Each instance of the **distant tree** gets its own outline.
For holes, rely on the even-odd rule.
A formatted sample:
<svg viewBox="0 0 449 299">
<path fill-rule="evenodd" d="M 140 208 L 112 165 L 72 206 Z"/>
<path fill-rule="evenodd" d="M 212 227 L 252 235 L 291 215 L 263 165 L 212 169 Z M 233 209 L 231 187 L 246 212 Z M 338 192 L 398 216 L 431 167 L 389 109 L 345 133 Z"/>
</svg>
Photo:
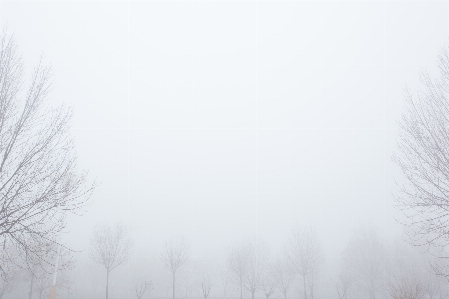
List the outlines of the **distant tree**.
<svg viewBox="0 0 449 299">
<path fill-rule="evenodd" d="M 263 278 L 262 286 L 262 290 L 266 298 L 269 299 L 269 297 L 275 293 L 277 286 L 277 282 L 274 273 L 273 265 L 270 265 L 269 269 L 266 272 Z"/>
<path fill-rule="evenodd" d="M 109 278 L 110 272 L 127 261 L 129 259 L 131 247 L 131 240 L 124 226 L 117 222 L 115 225 L 104 225 L 96 227 L 91 238 L 90 256 L 92 260 L 105 268 L 106 272 L 106 299 L 108 299 Z"/>
<path fill-rule="evenodd" d="M 309 287 L 310 293 L 313 299 L 313 289 L 314 285 L 313 280 L 314 279 L 313 275 L 317 272 L 323 261 L 323 256 L 321 246 L 317 237 L 314 229 L 310 227 L 301 228 L 297 226 L 293 229 L 291 238 L 289 244 L 288 253 L 288 257 L 293 267 L 303 280 L 304 299 L 307 299 L 307 287 Z"/>
<path fill-rule="evenodd" d="M 394 299 L 423 299 L 426 294 L 426 286 L 421 283 L 420 281 L 414 280 L 409 277 L 400 277 L 395 279 L 388 282 L 387 290 L 389 298 Z"/>
<path fill-rule="evenodd" d="M 386 279 L 390 284 L 389 287 L 395 287 L 399 283 L 403 284 L 406 283 L 414 285 L 420 285 L 421 287 L 425 287 L 425 292 L 429 299 L 434 299 L 438 294 L 441 298 L 440 285 L 440 281 L 443 277 L 434 274 L 431 266 L 437 258 L 434 257 L 427 252 L 424 252 L 418 248 L 396 238 L 396 240 L 390 254 L 389 253 L 390 258 L 388 262 L 388 273 Z M 392 281 L 396 284 L 391 285 Z"/>
<path fill-rule="evenodd" d="M 201 287 L 202 294 L 204 299 L 208 299 L 212 285 L 212 284 L 211 280 L 210 275 L 203 275 L 201 281 L 200 285 Z"/>
<path fill-rule="evenodd" d="M 263 289 L 262 287 L 263 291 L 263 292 L 266 298 L 269 299 L 270 296 L 274 294 L 276 290 L 276 286 L 275 283 L 271 277 L 267 277 L 265 281 L 264 279 Z"/>
<path fill-rule="evenodd" d="M 228 255 L 228 263 L 229 269 L 233 282 L 239 286 L 240 290 L 240 299 L 243 299 L 243 294 L 244 280 L 249 268 L 249 259 L 250 249 L 247 243 L 242 243 L 235 246 L 229 250 Z"/>
<path fill-rule="evenodd" d="M 367 227 L 362 227 L 357 231 L 355 233 L 342 253 L 342 265 L 345 275 L 350 275 L 351 278 L 356 286 L 363 291 L 366 291 L 371 299 L 375 299 L 378 292 L 382 289 L 384 282 L 386 266 L 385 265 L 385 249 L 375 229 L 371 226 L 365 226 Z"/>
<path fill-rule="evenodd" d="M 153 285 L 151 281 L 147 279 L 141 279 L 134 282 L 134 288 L 137 298 L 137 299 L 141 299 L 143 297 L 146 292 L 146 291 L 151 289 Z"/>
<path fill-rule="evenodd" d="M 313 299 L 314 297 L 314 292 L 315 288 L 316 280 L 318 277 L 318 271 L 319 271 L 318 267 L 315 267 L 311 269 L 311 270 L 308 274 L 307 280 L 307 284 L 309 288 L 310 294 L 310 298 Z"/>
<path fill-rule="evenodd" d="M 266 243 L 260 240 L 254 239 L 248 243 L 248 249 L 247 270 L 244 275 L 244 287 L 251 293 L 252 299 L 254 299 L 255 293 L 262 290 L 264 286 L 264 281 L 268 275 L 269 265 L 269 251 Z"/>
<path fill-rule="evenodd" d="M 349 274 L 344 270 L 343 270 L 339 273 L 338 277 L 338 281 L 336 285 L 336 289 L 338 294 L 338 299 L 347 299 L 348 295 L 349 289 L 352 283 L 352 280 Z"/>
<path fill-rule="evenodd" d="M 287 259 L 283 257 L 279 257 L 275 262 L 273 266 L 272 274 L 276 284 L 277 289 L 279 290 L 284 297 L 284 299 L 287 299 L 287 294 L 290 288 L 294 278 L 294 270 L 291 265 L 291 264 Z"/>
<path fill-rule="evenodd" d="M 167 269 L 171 272 L 172 276 L 172 281 L 173 299 L 175 299 L 175 281 L 176 281 L 175 277 L 176 273 L 181 266 L 185 264 L 188 259 L 190 255 L 190 249 L 189 245 L 184 238 L 171 238 L 165 242 L 163 250 L 161 254 L 161 259 Z"/>
<path fill-rule="evenodd" d="M 13 37 L 4 32 L 0 37 L 0 243 L 3 249 L 14 250 L 15 254 L 1 256 L 0 265 L 11 262 L 33 270 L 33 263 L 52 263 L 48 259 L 48 250 L 55 243 L 56 237 L 66 224 L 67 214 L 71 212 L 79 213 L 88 201 L 95 185 L 86 186 L 86 173 L 79 173 L 77 169 L 75 147 L 69 132 L 72 113 L 71 109 L 63 106 L 51 107 L 46 104 L 51 88 L 51 69 L 39 63 L 34 70 L 27 90 L 23 90 L 24 82 L 24 66 L 15 41 Z M 16 259 L 11 261 L 11 256 Z M 0 272 L 4 267 L 0 266 Z"/>
<path fill-rule="evenodd" d="M 439 75 L 434 80 L 427 72 L 422 72 L 420 90 L 414 95 L 407 89 L 405 96 L 405 105 L 399 125 L 398 148 L 392 159 L 400 168 L 404 181 L 399 184 L 396 199 L 397 207 L 405 214 L 402 222 L 406 228 L 414 245 L 425 245 L 430 247 L 437 256 L 441 257 L 440 261 L 444 261 L 449 257 L 444 249 L 449 243 L 449 214 L 447 210 L 449 203 L 449 69 L 449 47 L 445 47 L 440 53 L 438 59 Z M 436 268 L 441 275 L 448 275 L 447 263 L 443 263 L 441 267 Z"/>
</svg>

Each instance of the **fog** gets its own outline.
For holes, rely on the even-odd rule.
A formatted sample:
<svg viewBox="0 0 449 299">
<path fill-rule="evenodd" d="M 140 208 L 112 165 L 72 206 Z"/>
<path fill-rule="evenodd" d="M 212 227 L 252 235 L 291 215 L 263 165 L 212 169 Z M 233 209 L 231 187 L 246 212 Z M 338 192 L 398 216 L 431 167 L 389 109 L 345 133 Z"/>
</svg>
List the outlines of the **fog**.
<svg viewBox="0 0 449 299">
<path fill-rule="evenodd" d="M 206 268 L 215 273 L 210 298 L 224 298 L 222 285 L 217 273 L 227 267 L 229 251 L 243 242 L 255 239 L 265 242 L 273 258 L 284 254 L 296 228 L 312 227 L 322 249 L 323 257 L 313 296 L 318 299 L 339 298 L 335 287 L 341 267 L 342 251 L 362 228 L 372 226 L 387 249 L 404 239 L 404 228 L 397 220 L 404 216 L 394 206 L 394 195 L 404 178 L 391 156 L 397 149 L 398 123 L 404 110 L 404 90 L 407 86 L 413 93 L 420 88 L 419 73 L 425 69 L 432 75 L 438 74 L 437 58 L 442 48 L 449 44 L 449 3 L 440 1 L 105 1 L 0 1 L 0 24 L 17 42 L 25 67 L 26 82 L 39 60 L 52 67 L 52 90 L 48 99 L 51 106 L 68 105 L 74 108 L 70 134 L 75 140 L 78 170 L 88 170 L 88 181 L 98 183 L 81 215 L 69 215 L 61 239 L 73 251 L 74 269 L 67 271 L 71 288 L 58 291 L 58 298 L 104 298 L 106 276 L 104 268 L 89 257 L 92 234 L 99 225 L 122 223 L 132 241 L 129 261 L 110 272 L 109 298 L 135 298 L 134 281 L 144 276 L 151 280 L 154 288 L 141 298 L 171 298 L 171 272 L 165 268 L 161 256 L 166 240 L 183 237 L 190 247 L 189 259 L 179 270 L 177 297 L 203 297 L 199 284 L 185 282 Z M 304 298 L 301 276 L 296 275 L 288 298 Z M 4 298 L 27 298 L 28 281 Z M 229 284 L 228 297 L 239 298 L 239 285 Z M 251 293 L 244 289 L 243 298 L 251 298 Z M 278 290 L 271 298 L 284 298 Z M 264 292 L 256 292 L 256 297 L 265 298 Z M 352 298 L 367 296 L 361 293 Z"/>
</svg>

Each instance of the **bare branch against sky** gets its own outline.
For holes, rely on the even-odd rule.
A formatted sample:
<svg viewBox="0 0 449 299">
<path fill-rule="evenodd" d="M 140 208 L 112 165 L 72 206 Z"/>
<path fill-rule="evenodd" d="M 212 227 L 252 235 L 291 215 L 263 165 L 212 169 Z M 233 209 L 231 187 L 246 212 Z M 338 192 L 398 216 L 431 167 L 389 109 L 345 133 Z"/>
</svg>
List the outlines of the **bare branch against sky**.
<svg viewBox="0 0 449 299">
<path fill-rule="evenodd" d="M 94 185 L 85 185 L 86 173 L 77 171 L 75 148 L 69 132 L 72 110 L 64 106 L 54 107 L 49 106 L 47 99 L 51 89 L 51 70 L 40 62 L 35 68 L 27 85 L 24 81 L 24 66 L 14 37 L 4 31 L 0 39 L 0 204 L 0 239 L 7 254 L 2 255 L 2 271 L 7 263 L 20 264 L 31 269 L 37 264 L 53 264 L 48 258 L 60 232 L 65 227 L 68 212 L 79 212 L 90 198 Z"/>
</svg>

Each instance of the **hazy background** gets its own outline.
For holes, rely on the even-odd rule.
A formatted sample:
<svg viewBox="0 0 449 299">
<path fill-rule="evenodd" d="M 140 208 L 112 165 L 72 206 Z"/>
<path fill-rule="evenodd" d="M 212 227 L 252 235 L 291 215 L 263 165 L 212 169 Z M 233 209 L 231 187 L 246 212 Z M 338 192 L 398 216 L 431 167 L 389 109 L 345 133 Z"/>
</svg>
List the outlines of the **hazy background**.
<svg viewBox="0 0 449 299">
<path fill-rule="evenodd" d="M 394 219 L 398 214 L 392 206 L 395 179 L 401 179 L 391 161 L 406 84 L 413 90 L 418 86 L 418 72 L 423 69 L 435 72 L 437 54 L 449 38 L 449 3 L 445 2 L 266 1 L 154 1 L 144 2 L 78 1 L 1 1 L 0 6 L 0 23 L 15 35 L 27 66 L 31 69 L 38 63 L 40 55 L 54 68 L 54 86 L 51 100 L 56 104 L 64 102 L 74 106 L 73 134 L 76 139 L 80 168 L 89 170 L 91 178 L 102 182 L 93 195 L 93 202 L 85 216 L 70 219 L 65 238 L 77 250 L 87 250 L 93 227 L 99 223 L 121 221 L 127 224 L 134 240 L 134 257 L 158 258 L 163 241 L 170 235 L 183 235 L 191 242 L 193 258 L 218 255 L 234 242 L 252 235 L 263 236 L 275 252 L 281 250 L 295 224 L 313 224 L 317 229 L 326 254 L 326 265 L 336 265 L 342 249 L 355 226 L 371 221 L 387 236 L 394 237 L 401 229 Z"/>
</svg>

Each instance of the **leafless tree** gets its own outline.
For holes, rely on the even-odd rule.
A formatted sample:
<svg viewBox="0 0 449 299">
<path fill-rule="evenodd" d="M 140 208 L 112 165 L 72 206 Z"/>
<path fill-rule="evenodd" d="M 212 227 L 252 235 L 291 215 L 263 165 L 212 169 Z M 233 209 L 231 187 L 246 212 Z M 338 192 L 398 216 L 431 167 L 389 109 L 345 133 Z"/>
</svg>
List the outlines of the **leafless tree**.
<svg viewBox="0 0 449 299">
<path fill-rule="evenodd" d="M 129 259 L 131 247 L 131 240 L 124 226 L 117 222 L 115 225 L 102 225 L 96 227 L 91 238 L 90 256 L 92 260 L 105 268 L 106 272 L 106 299 L 108 299 L 109 279 L 110 272 L 127 261 Z"/>
<path fill-rule="evenodd" d="M 366 291 L 371 299 L 376 299 L 376 293 L 379 292 L 383 285 L 385 274 L 385 249 L 375 229 L 371 226 L 365 226 L 356 231 L 354 235 L 343 252 L 342 253 L 343 270 L 345 274 L 350 276 L 359 289 Z"/>
<path fill-rule="evenodd" d="M 338 277 L 338 281 L 336 285 L 337 294 L 339 299 L 347 299 L 350 286 L 352 285 L 352 280 L 349 274 L 344 270 L 343 270 L 339 273 Z"/>
<path fill-rule="evenodd" d="M 249 254 L 250 250 L 247 243 L 240 243 L 231 248 L 228 253 L 228 262 L 229 268 L 233 282 L 239 286 L 240 290 L 240 299 L 244 298 L 243 297 L 243 289 L 245 276 L 248 270 L 249 266 Z"/>
<path fill-rule="evenodd" d="M 400 277 L 393 280 L 390 280 L 388 284 L 388 294 L 391 299 L 423 299 L 426 294 L 426 287 L 420 281 L 414 280 L 409 277 Z"/>
<path fill-rule="evenodd" d="M 275 293 L 276 289 L 276 285 L 272 278 L 271 277 L 267 277 L 265 281 L 264 279 L 263 290 L 263 292 L 267 299 L 269 299 L 269 297 Z"/>
<path fill-rule="evenodd" d="M 137 299 L 141 299 L 146 292 L 147 290 L 151 289 L 153 284 L 152 283 L 150 280 L 146 279 L 142 279 L 135 281 L 134 286 L 135 294 L 136 292 Z"/>
<path fill-rule="evenodd" d="M 438 78 L 434 79 L 426 72 L 421 72 L 421 89 L 414 95 L 407 90 L 405 96 L 405 107 L 399 125 L 400 131 L 398 139 L 398 151 L 392 156 L 402 172 L 405 181 L 398 185 L 399 192 L 396 196 L 397 206 L 406 215 L 403 223 L 408 229 L 409 235 L 414 245 L 427 245 L 431 249 L 439 250 L 435 254 L 445 259 L 448 257 L 442 249 L 449 244 L 449 215 L 448 211 L 449 203 L 449 70 L 449 48 L 445 47 L 440 53 L 438 63 L 440 74 Z M 441 269 L 441 274 L 446 275 L 447 270 Z"/>
<path fill-rule="evenodd" d="M 262 290 L 266 298 L 269 299 L 269 297 L 275 293 L 277 287 L 277 283 L 276 278 L 274 274 L 274 269 L 272 264 L 269 268 L 264 275 L 262 285 Z"/>
<path fill-rule="evenodd" d="M 51 69 L 38 64 L 34 70 L 27 90 L 23 89 L 24 84 L 23 73 L 24 67 L 14 38 L 4 32 L 0 39 L 0 244 L 5 248 L 12 248 L 19 255 L 5 255 L 0 262 L 0 268 L 14 256 L 19 259 L 12 261 L 16 264 L 22 263 L 30 269 L 34 268 L 32 263 L 53 263 L 47 259 L 49 248 L 66 224 L 66 217 L 69 212 L 80 212 L 90 198 L 94 185 L 86 186 L 86 173 L 78 173 L 74 143 L 69 134 L 72 110 L 64 106 L 53 108 L 46 104 L 51 88 Z"/>
<path fill-rule="evenodd" d="M 253 239 L 248 244 L 248 266 L 244 276 L 244 287 L 251 293 L 252 299 L 254 299 L 255 293 L 262 290 L 264 281 L 265 278 L 269 269 L 269 251 L 266 243 L 261 240 Z"/>
<path fill-rule="evenodd" d="M 439 294 L 441 295 L 440 281 L 445 278 L 435 274 L 432 268 L 432 264 L 439 263 L 438 258 L 433 256 L 426 251 L 423 252 L 422 248 L 416 246 L 412 246 L 406 242 L 397 240 L 394 245 L 392 257 L 388 264 L 389 267 L 388 272 L 390 276 L 387 280 L 392 281 L 397 281 L 398 276 L 402 281 L 413 282 L 415 285 L 418 284 L 425 288 L 425 291 L 429 299 L 434 299 Z"/>
<path fill-rule="evenodd" d="M 273 266 L 272 274 L 275 281 L 278 289 L 284 297 L 284 299 L 287 299 L 287 294 L 290 288 L 294 278 L 294 270 L 292 267 L 290 262 L 285 258 L 279 257 L 275 262 Z"/>
<path fill-rule="evenodd" d="M 204 299 L 207 299 L 209 296 L 212 285 L 211 278 L 209 277 L 211 276 L 206 274 L 202 276 L 201 283 L 200 282 L 202 294 Z"/>
<path fill-rule="evenodd" d="M 310 227 L 299 228 L 298 226 L 293 229 L 291 238 L 289 243 L 289 247 L 287 251 L 289 259 L 293 267 L 300 276 L 303 278 L 304 298 L 307 299 L 307 287 L 309 287 L 310 293 L 313 297 L 313 284 L 308 283 L 312 275 L 317 272 L 323 261 L 323 256 L 320 243 L 319 242 L 315 230 Z"/>
<path fill-rule="evenodd" d="M 176 273 L 181 266 L 187 261 L 190 255 L 190 249 L 189 245 L 184 238 L 171 238 L 165 242 L 163 252 L 162 250 L 161 258 L 166 268 L 171 272 L 172 276 L 172 281 L 173 299 L 175 299 L 175 277 Z"/>
<path fill-rule="evenodd" d="M 314 297 L 314 293 L 316 281 L 318 277 L 318 267 L 314 267 L 316 268 L 312 268 L 310 272 L 308 273 L 307 278 L 307 284 L 309 288 L 310 294 L 310 298 L 313 299 Z"/>
</svg>

